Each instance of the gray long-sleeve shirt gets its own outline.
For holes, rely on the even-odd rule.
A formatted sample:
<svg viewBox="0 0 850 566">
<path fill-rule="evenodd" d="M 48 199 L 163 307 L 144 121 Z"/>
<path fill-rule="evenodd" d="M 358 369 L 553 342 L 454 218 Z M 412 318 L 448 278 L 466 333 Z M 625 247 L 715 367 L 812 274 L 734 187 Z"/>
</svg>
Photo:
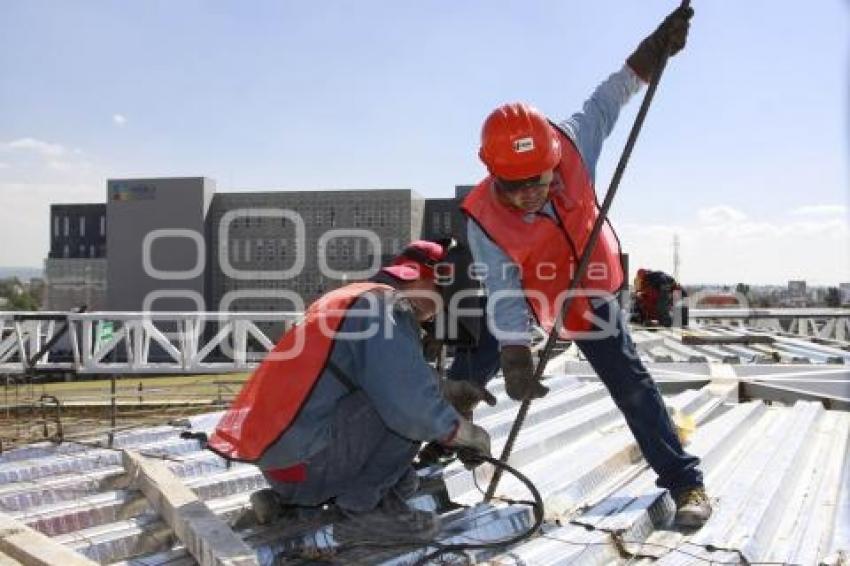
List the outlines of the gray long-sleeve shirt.
<svg viewBox="0 0 850 566">
<path fill-rule="evenodd" d="M 406 301 L 394 301 L 385 293 L 369 293 L 358 298 L 349 310 L 335 337 L 330 359 L 370 400 L 388 428 L 400 435 L 415 441 L 443 440 L 452 434 L 460 418 L 459 414 L 441 395 L 432 369 L 425 361 L 422 352 L 419 324 Z M 299 415 L 288 431 L 264 454 L 259 465 L 265 469 L 283 468 L 305 461 L 325 447 L 330 440 L 332 416 L 338 401 L 349 393 L 349 388 L 336 377 L 331 370 L 326 369 Z"/>
<path fill-rule="evenodd" d="M 501 345 L 513 344 L 528 345 L 531 339 L 530 326 L 530 312 L 522 291 L 519 269 L 501 248 L 490 239 L 474 221 L 467 222 L 468 239 L 475 262 L 487 267 L 481 270 L 488 295 L 495 299 L 488 308 L 492 313 L 491 326 L 495 336 Z M 598 86 L 580 111 L 558 124 L 576 145 L 592 182 L 595 178 L 596 168 L 603 143 L 613 129 L 621 109 L 642 86 L 641 80 L 627 65 L 619 71 L 614 73 Z M 547 203 L 541 212 L 553 215 L 551 203 Z"/>
</svg>

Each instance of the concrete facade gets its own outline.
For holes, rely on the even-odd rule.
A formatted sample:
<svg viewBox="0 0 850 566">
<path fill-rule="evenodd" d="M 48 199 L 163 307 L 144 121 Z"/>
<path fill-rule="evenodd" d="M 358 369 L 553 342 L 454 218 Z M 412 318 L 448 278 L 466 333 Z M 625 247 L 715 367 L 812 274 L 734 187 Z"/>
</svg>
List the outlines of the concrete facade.
<svg viewBox="0 0 850 566">
<path fill-rule="evenodd" d="M 65 310 L 87 303 L 89 310 L 136 311 L 300 310 L 321 294 L 346 283 L 369 277 L 413 239 L 441 237 L 444 229 L 463 238 L 465 230 L 457 231 L 462 218 L 456 208 L 457 199 L 426 200 L 411 189 L 325 191 L 276 191 L 215 193 L 214 181 L 202 177 L 107 180 L 106 204 L 82 205 L 54 205 L 51 209 L 51 249 L 45 262 L 50 309 Z M 428 222 L 439 229 L 427 230 Z"/>
<path fill-rule="evenodd" d="M 214 191 L 214 182 L 206 177 L 188 178 L 136 179 L 117 179 L 107 181 L 106 221 L 108 246 L 107 259 L 107 308 L 116 311 L 163 310 L 205 310 L 207 245 L 204 236 L 206 232 L 206 217 Z"/>
<path fill-rule="evenodd" d="M 46 258 L 45 263 L 45 274 L 47 281 L 44 309 L 49 310 L 66 311 L 78 308 L 85 305 L 88 311 L 102 311 L 107 310 L 107 262 L 105 258 Z"/>
<path fill-rule="evenodd" d="M 410 189 L 346 191 L 291 191 L 222 193 L 215 195 L 210 212 L 207 234 L 209 245 L 209 310 L 299 310 L 318 296 L 349 281 L 366 277 L 399 251 L 408 241 L 419 237 L 425 201 Z"/>
<path fill-rule="evenodd" d="M 92 203 L 88 204 L 53 204 L 50 208 L 50 249 L 48 253 L 48 258 L 102 258 L 106 256 L 106 205 L 101 203 Z"/>
<path fill-rule="evenodd" d="M 422 225 L 421 238 L 433 240 L 449 237 L 454 237 L 459 243 L 467 244 L 466 216 L 460 211 L 460 205 L 465 197 L 474 186 L 468 185 L 458 185 L 455 190 L 455 198 L 427 199 L 425 203 L 425 211 Z"/>
<path fill-rule="evenodd" d="M 82 204 L 55 204 L 50 206 L 50 248 L 44 264 L 44 270 L 47 283 L 43 306 L 47 310 L 71 310 L 85 305 L 89 311 L 106 309 L 107 278 L 106 269 L 107 238 L 106 227 L 106 205 L 102 203 Z"/>
</svg>

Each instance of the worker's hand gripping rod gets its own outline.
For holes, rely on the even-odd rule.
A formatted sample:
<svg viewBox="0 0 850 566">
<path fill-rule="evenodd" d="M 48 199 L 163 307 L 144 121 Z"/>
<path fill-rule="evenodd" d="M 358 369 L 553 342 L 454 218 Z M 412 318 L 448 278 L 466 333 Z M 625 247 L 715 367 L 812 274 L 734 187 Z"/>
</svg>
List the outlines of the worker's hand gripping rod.
<svg viewBox="0 0 850 566">
<path fill-rule="evenodd" d="M 669 57 L 669 48 L 662 57 L 652 77 L 612 179 L 590 236 L 581 256 L 579 265 L 569 285 L 565 300 L 557 316 L 553 327 L 541 352 L 533 377 L 534 381 L 539 381 L 554 347 L 560 329 L 572 303 L 574 292 L 587 270 L 591 255 L 595 247 L 628 162 Z M 530 407 L 531 400 L 524 400 L 521 405 L 499 459 L 503 462 L 507 462 Z M 497 467 L 485 495 L 485 501 L 489 501 L 493 498 L 502 474 L 502 469 Z M 680 7 L 687 8 L 691 0 L 683 0 Z"/>
</svg>

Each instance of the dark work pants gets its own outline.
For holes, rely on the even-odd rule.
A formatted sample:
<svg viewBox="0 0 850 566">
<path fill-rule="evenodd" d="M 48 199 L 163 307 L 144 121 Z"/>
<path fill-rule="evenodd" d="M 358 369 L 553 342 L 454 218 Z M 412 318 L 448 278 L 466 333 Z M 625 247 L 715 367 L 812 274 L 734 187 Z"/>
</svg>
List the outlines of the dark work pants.
<svg viewBox="0 0 850 566">
<path fill-rule="evenodd" d="M 387 428 L 369 399 L 361 392 L 355 392 L 340 401 L 335 411 L 329 445 L 306 462 L 306 481 L 298 483 L 279 482 L 265 473 L 267 481 L 285 503 L 303 506 L 317 506 L 332 500 L 340 507 L 348 511 L 363 512 L 374 509 L 391 488 L 403 499 L 409 498 L 418 488 L 418 480 L 411 463 L 421 445 L 400 436 Z"/>
<path fill-rule="evenodd" d="M 576 343 L 610 393 L 613 400 L 624 416 L 646 461 L 658 475 L 657 486 L 673 490 L 700 485 L 703 481 L 698 458 L 685 452 L 680 442 L 656 384 L 640 359 L 618 304 L 613 300 L 594 307 L 595 316 L 603 320 L 612 320 L 615 331 L 598 338 L 577 340 Z M 499 369 L 498 343 L 484 324 L 478 349 L 457 353 L 447 376 L 452 379 L 464 379 L 483 384 L 493 378 Z"/>
</svg>

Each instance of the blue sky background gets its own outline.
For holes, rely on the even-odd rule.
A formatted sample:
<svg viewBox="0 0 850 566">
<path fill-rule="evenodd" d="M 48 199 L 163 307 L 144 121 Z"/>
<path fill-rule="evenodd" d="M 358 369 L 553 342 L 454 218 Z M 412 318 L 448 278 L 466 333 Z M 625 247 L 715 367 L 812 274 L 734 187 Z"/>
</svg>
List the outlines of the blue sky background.
<svg viewBox="0 0 850 566">
<path fill-rule="evenodd" d="M 600 80 L 616 69 L 644 35 L 675 5 L 657 0 L 529 1 L 171 2 L 76 2 L 5 0 L 0 5 L 0 195 L 0 239 L 21 244 L 0 246 L 0 265 L 39 265 L 47 250 L 49 202 L 103 201 L 109 177 L 203 175 L 217 179 L 219 190 L 412 187 L 426 197 L 452 196 L 455 184 L 473 183 L 485 173 L 476 156 L 481 121 L 496 104 L 525 99 L 556 119 L 575 111 Z M 688 47 L 669 66 L 611 214 L 636 264 L 672 270 L 672 233 L 682 238 L 682 277 L 688 282 L 782 282 L 795 277 L 829 285 L 850 280 L 848 213 L 848 2 L 833 0 L 814 3 L 762 0 L 743 2 L 694 1 L 695 15 Z M 640 101 L 636 98 L 625 111 L 604 152 L 598 175 L 600 188 L 606 187 Z"/>
</svg>

